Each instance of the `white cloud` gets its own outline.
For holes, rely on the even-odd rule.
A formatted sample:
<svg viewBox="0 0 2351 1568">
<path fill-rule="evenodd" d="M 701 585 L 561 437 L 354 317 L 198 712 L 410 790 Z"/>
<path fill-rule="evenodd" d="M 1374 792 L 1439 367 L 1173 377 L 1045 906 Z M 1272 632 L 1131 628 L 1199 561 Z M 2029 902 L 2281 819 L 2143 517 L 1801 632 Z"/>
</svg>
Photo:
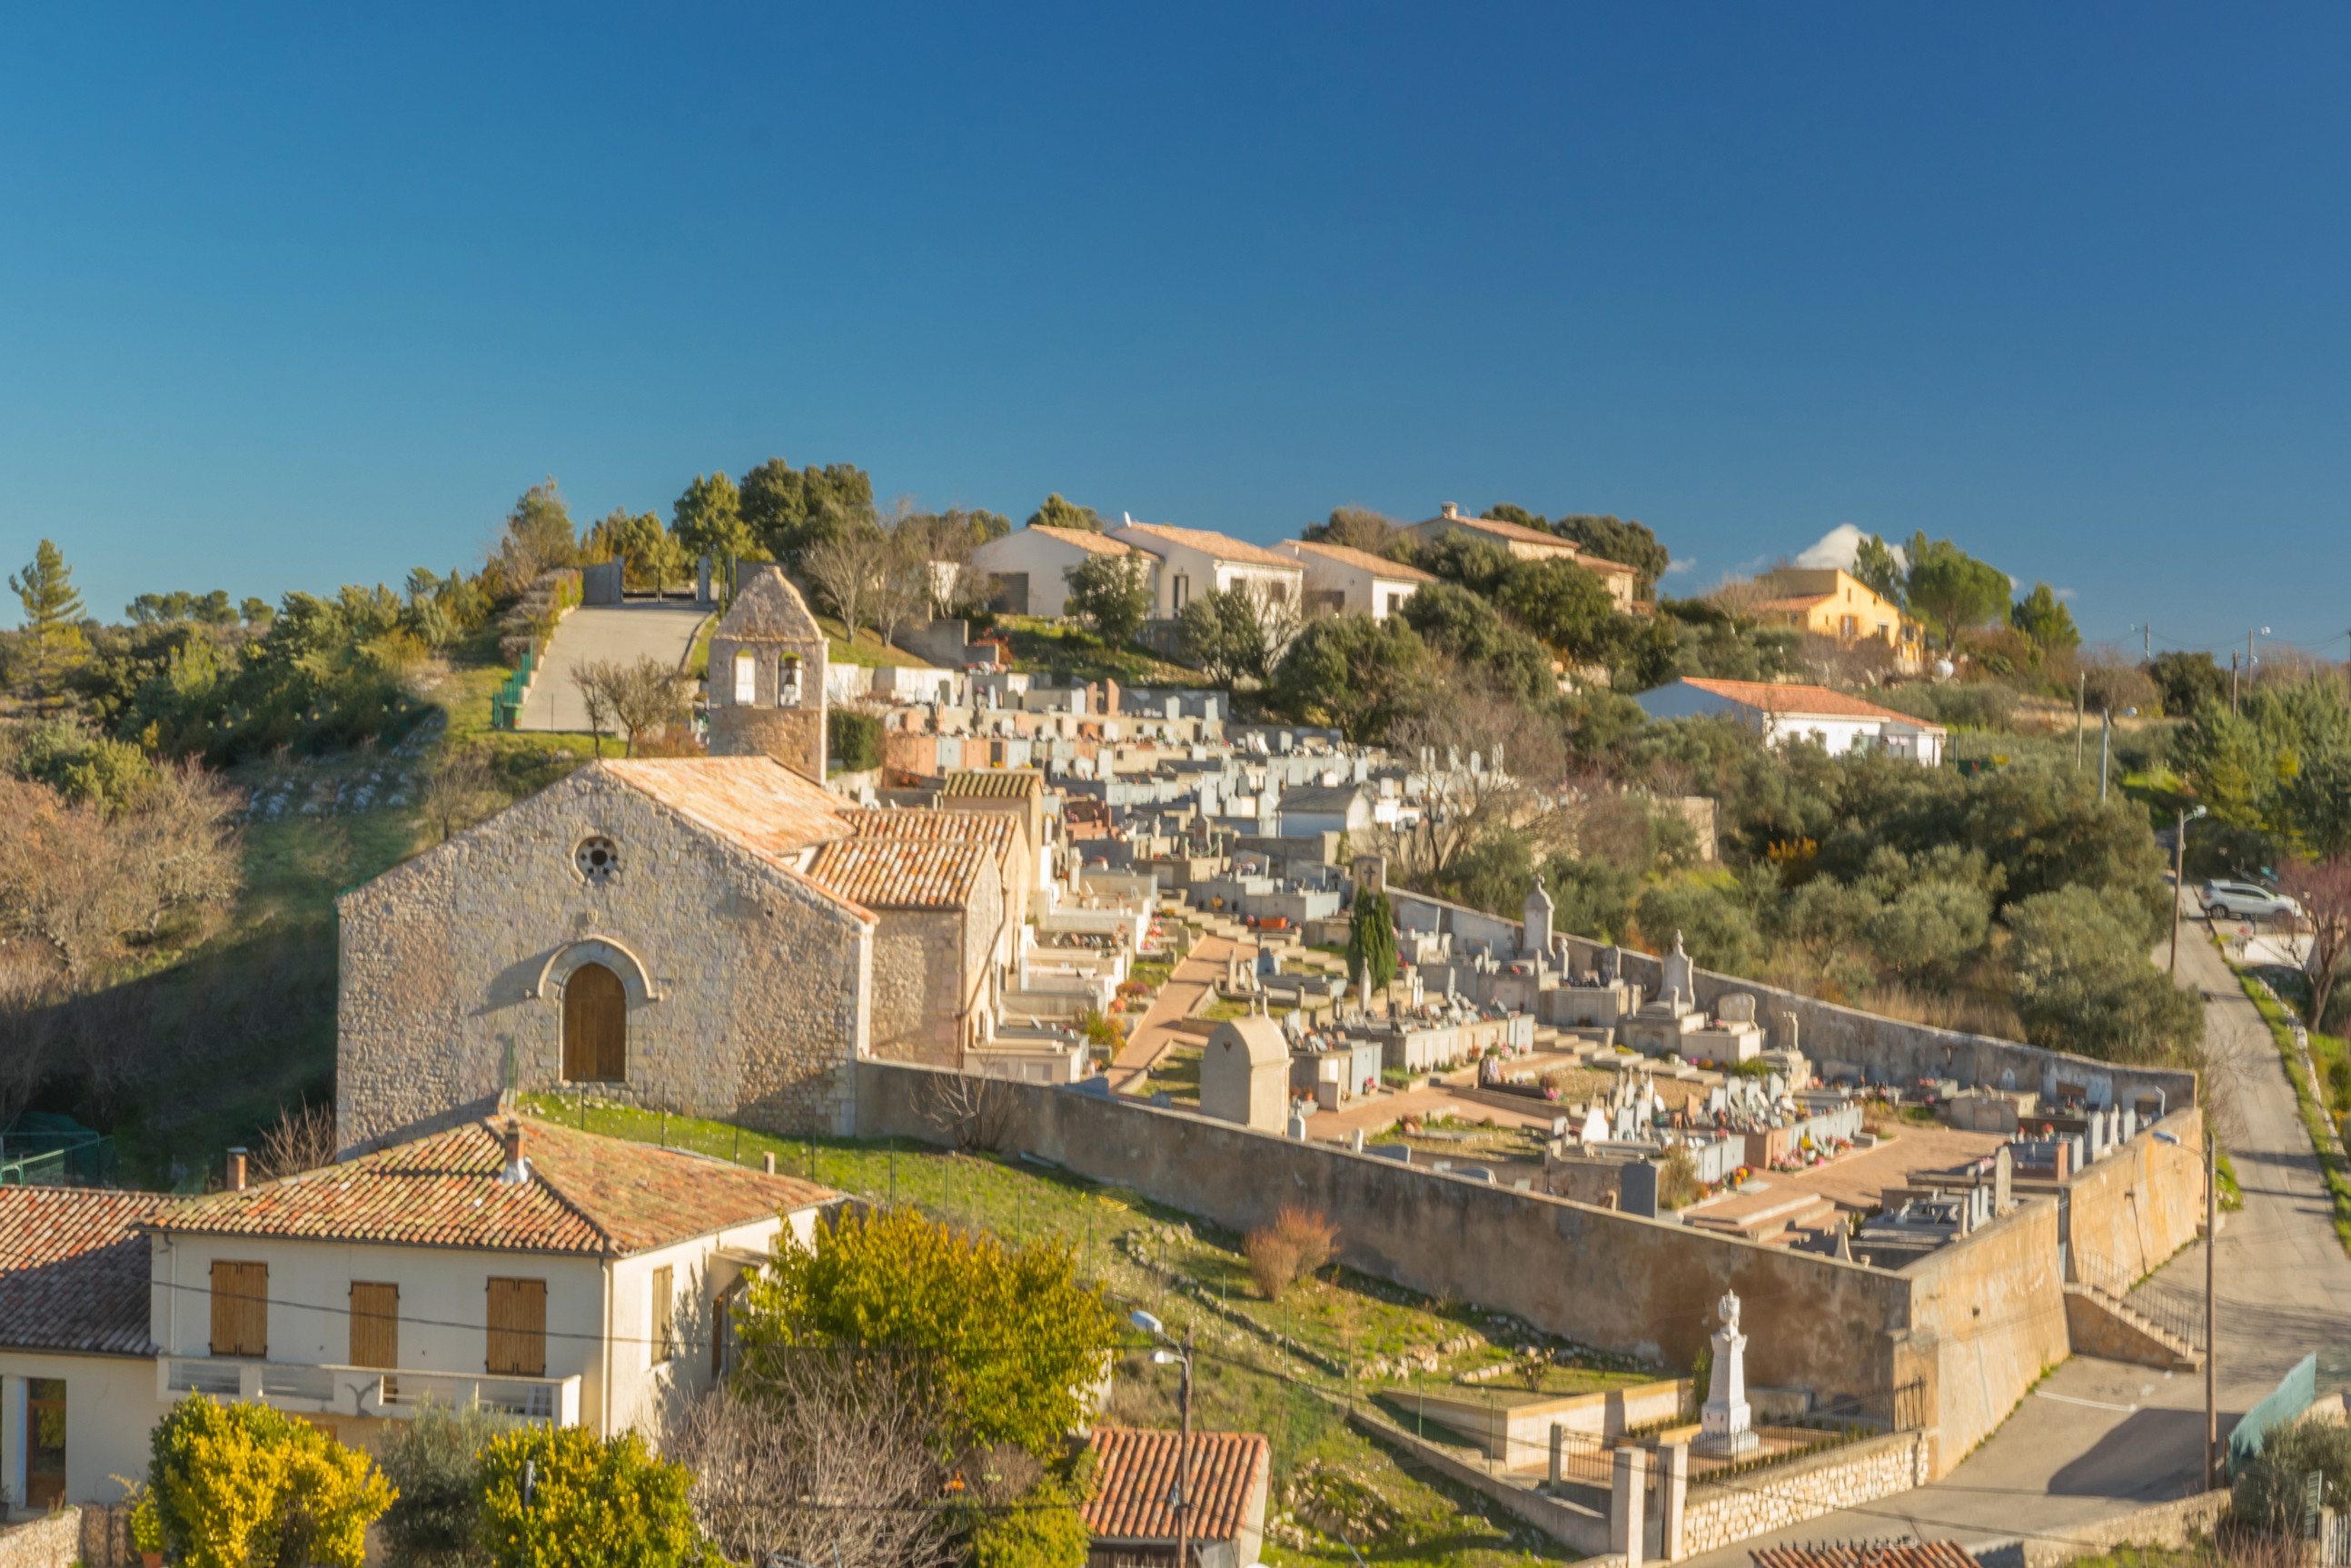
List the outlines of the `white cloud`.
<svg viewBox="0 0 2351 1568">
<path fill-rule="evenodd" d="M 2057 588 L 2053 591 L 2055 598 L 2062 601 L 2069 601 L 2074 600 L 2077 596 L 2077 591 L 2069 588 Z"/>
<path fill-rule="evenodd" d="M 1800 568 L 1815 569 L 1835 568 L 1851 570 L 1855 562 L 1859 543 L 1870 535 L 1849 522 L 1832 529 L 1808 549 L 1793 558 L 1792 565 Z M 1907 558 L 1901 546 L 1889 546 L 1897 564 L 1907 568 Z"/>
<path fill-rule="evenodd" d="M 1698 564 L 1698 559 L 1693 557 L 1687 557 L 1673 559 L 1659 576 L 1668 577 L 1685 573 L 1695 570 Z"/>
</svg>

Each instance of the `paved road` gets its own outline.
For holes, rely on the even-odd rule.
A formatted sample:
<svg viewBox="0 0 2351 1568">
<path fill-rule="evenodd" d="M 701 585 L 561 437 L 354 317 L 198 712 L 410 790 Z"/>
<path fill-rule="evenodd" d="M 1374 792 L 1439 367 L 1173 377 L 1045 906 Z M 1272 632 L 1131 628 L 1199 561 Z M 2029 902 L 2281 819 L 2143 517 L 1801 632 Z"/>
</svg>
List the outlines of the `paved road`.
<svg viewBox="0 0 2351 1568">
<path fill-rule="evenodd" d="M 2067 1528 L 2182 1495 L 2197 1487 L 2203 1433 L 2203 1378 L 2200 1373 L 2169 1375 L 2126 1364 L 2075 1356 L 2064 1364 L 1962 1463 L 1938 1483 L 1691 1560 L 1706 1568 L 1742 1568 L 1755 1545 L 1911 1536 L 1980 1544 L 2032 1534 L 2063 1538 Z M 2271 1036 L 2197 921 L 2181 930 L 2180 979 L 2202 989 L 2223 1135 L 2246 1198 L 2242 1210 L 2223 1217 L 2217 1262 L 2220 1425 L 2223 1434 L 2304 1354 L 2351 1336 L 2351 1266 L 2335 1235 L 2318 1166 Z M 2142 1291 L 2202 1295 L 2205 1264 L 2200 1242 L 2176 1258 Z"/>
<path fill-rule="evenodd" d="M 585 733 L 590 728 L 573 674 L 581 664 L 595 662 L 630 663 L 647 655 L 675 668 L 684 659 L 709 608 L 677 603 L 647 601 L 574 609 L 559 625 L 517 724 L 519 729 Z"/>
</svg>

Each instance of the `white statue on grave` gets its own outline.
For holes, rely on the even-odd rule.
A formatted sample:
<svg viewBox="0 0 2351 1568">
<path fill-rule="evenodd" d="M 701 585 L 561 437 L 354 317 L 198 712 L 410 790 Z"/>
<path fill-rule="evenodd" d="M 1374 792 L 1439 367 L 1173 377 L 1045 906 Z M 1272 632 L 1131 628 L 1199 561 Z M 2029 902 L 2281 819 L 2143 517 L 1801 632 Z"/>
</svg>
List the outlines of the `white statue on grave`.
<svg viewBox="0 0 2351 1568">
<path fill-rule="evenodd" d="M 1740 1304 L 1735 1293 L 1728 1291 L 1717 1304 L 1722 1326 L 1711 1338 L 1713 1355 L 1708 1394 L 1701 1413 L 1701 1433 L 1695 1447 L 1698 1452 L 1713 1457 L 1732 1458 L 1753 1451 L 1761 1443 L 1751 1426 L 1750 1409 L 1745 1398 L 1743 1353 L 1747 1341 L 1740 1327 Z"/>
<path fill-rule="evenodd" d="M 1671 952 L 1663 960 L 1663 998 L 1677 1015 L 1687 1012 L 1695 1005 L 1694 966 L 1685 951 L 1682 934 L 1677 930 Z"/>
</svg>

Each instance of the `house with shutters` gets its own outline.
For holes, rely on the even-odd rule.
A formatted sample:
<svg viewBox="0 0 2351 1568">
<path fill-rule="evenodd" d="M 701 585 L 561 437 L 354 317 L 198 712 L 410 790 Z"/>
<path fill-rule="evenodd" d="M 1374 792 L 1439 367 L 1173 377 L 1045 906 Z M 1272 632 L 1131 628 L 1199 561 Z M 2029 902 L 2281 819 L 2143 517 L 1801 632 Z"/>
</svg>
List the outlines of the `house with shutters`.
<svg viewBox="0 0 2351 1568">
<path fill-rule="evenodd" d="M 143 1474 L 151 1430 L 171 1404 L 193 1392 L 260 1401 L 307 1419 L 362 1449 L 427 1401 L 492 1407 L 522 1419 L 611 1432 L 656 1423 L 667 1400 L 707 1388 L 726 1366 L 739 1292 L 782 1238 L 810 1245 L 818 1215 L 837 1196 L 811 1183 L 528 1119 L 471 1122 L 417 1141 L 281 1180 L 247 1183 L 242 1153 L 231 1153 L 225 1189 L 197 1197 L 0 1187 L 0 1489 L 15 1507 L 120 1500 L 110 1476 Z"/>
</svg>

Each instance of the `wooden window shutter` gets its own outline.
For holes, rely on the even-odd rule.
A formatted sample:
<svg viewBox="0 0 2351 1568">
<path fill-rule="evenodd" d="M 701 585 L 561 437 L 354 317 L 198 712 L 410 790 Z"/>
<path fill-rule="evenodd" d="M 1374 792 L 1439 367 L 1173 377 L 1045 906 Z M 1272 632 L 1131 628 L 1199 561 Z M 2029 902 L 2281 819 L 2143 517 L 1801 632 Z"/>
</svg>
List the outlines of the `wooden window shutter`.
<svg viewBox="0 0 2351 1568">
<path fill-rule="evenodd" d="M 354 1281 L 350 1286 L 350 1365 L 388 1370 L 398 1367 L 398 1286 L 394 1283 Z"/>
<path fill-rule="evenodd" d="M 211 1268 L 211 1354 L 266 1359 L 267 1354 L 267 1267 L 266 1263 L 215 1260 Z"/>
<path fill-rule="evenodd" d="M 674 1275 L 672 1266 L 664 1265 L 651 1270 L 651 1332 L 648 1336 L 655 1362 L 665 1362 L 674 1358 L 677 1354 L 674 1328 Z"/>
<path fill-rule="evenodd" d="M 546 1284 L 543 1280 L 491 1278 L 487 1282 L 487 1344 L 486 1369 L 489 1374 L 538 1377 L 546 1375 L 545 1338 Z"/>
</svg>

